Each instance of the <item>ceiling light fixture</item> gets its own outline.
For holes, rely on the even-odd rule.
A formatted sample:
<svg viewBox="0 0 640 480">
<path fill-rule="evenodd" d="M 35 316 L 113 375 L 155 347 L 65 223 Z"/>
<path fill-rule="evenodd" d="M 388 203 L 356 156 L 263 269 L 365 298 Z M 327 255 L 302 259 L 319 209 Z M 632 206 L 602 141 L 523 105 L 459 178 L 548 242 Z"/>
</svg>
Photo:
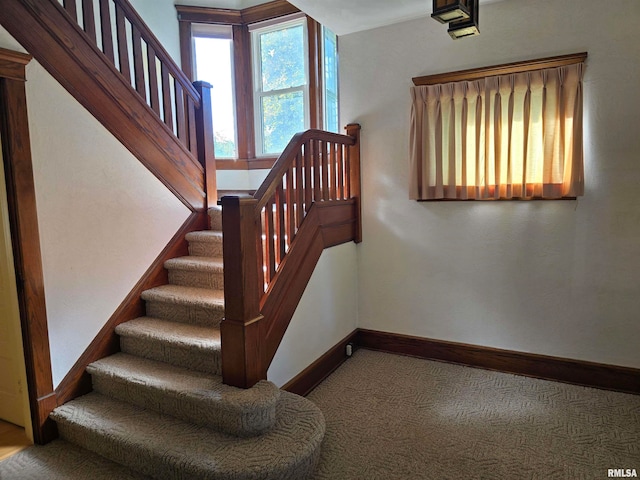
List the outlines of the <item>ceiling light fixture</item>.
<svg viewBox="0 0 640 480">
<path fill-rule="evenodd" d="M 448 33 L 453 39 L 457 39 L 472 36 L 480 35 L 479 26 L 479 0 L 469 0 L 468 5 L 470 14 L 469 18 L 451 22 L 449 25 Z"/>
<path fill-rule="evenodd" d="M 470 18 L 471 14 L 469 7 L 469 3 L 473 3 L 473 0 L 433 0 L 433 9 L 432 18 L 443 24 Z"/>
</svg>

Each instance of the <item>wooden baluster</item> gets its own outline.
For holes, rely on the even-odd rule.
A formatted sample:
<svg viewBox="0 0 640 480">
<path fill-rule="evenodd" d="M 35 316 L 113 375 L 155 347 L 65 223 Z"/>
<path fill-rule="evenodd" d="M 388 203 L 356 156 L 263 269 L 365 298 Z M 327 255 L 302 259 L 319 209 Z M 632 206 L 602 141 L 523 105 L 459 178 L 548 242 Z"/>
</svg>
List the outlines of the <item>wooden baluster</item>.
<svg viewBox="0 0 640 480">
<path fill-rule="evenodd" d="M 212 85 L 206 82 L 200 81 L 193 83 L 200 96 L 200 107 L 195 113 L 195 130 L 197 149 L 197 157 L 199 161 L 205 169 L 205 178 L 207 198 L 207 205 L 214 206 L 217 201 L 216 164 L 214 151 L 214 147 L 211 104 L 211 91 Z"/>
<path fill-rule="evenodd" d="M 305 143 L 304 163 L 305 177 L 304 193 L 305 213 L 308 212 L 312 204 L 312 197 L 313 189 L 312 180 L 313 158 L 313 142 L 310 140 Z"/>
<path fill-rule="evenodd" d="M 338 181 L 338 199 L 345 199 L 344 176 L 344 167 L 343 152 L 344 148 L 345 148 L 343 144 L 337 144 L 337 154 L 338 160 L 337 158 Z"/>
<path fill-rule="evenodd" d="M 329 182 L 329 163 L 327 147 L 327 142 L 323 141 L 320 141 L 320 146 L 322 169 L 322 200 L 327 201 L 329 200 L 330 187 Z"/>
<path fill-rule="evenodd" d="M 96 29 L 94 13 L 94 7 L 93 0 L 82 0 L 83 16 L 83 26 L 84 30 L 94 43 L 96 43 Z"/>
<path fill-rule="evenodd" d="M 295 167 L 295 159 L 286 174 L 286 188 L 285 192 L 286 196 L 286 201 L 285 201 L 287 217 L 285 230 L 287 243 L 287 251 L 290 246 L 295 236 L 295 217 L 296 203 L 295 196 L 296 194 L 294 185 Z"/>
<path fill-rule="evenodd" d="M 160 106 L 158 84 L 156 57 L 155 51 L 151 45 L 147 44 L 147 58 L 149 81 L 149 98 L 150 106 L 160 118 Z"/>
<path fill-rule="evenodd" d="M 256 200 L 251 197 L 243 198 L 226 196 L 221 199 L 223 214 L 223 229 L 225 233 L 223 237 L 224 269 L 224 288 L 225 314 L 220 326 L 221 333 L 222 373 L 224 383 L 241 388 L 249 388 L 259 381 L 266 378 L 266 365 L 264 353 L 264 338 L 265 334 L 259 305 L 262 291 L 262 287 L 259 283 L 260 276 L 257 270 L 260 264 L 256 242 L 260 229 L 255 212 Z"/>
<path fill-rule="evenodd" d="M 329 163 L 330 189 L 329 200 L 337 200 L 337 177 L 336 170 L 337 172 L 336 159 L 336 144 L 333 142 L 328 143 L 329 151 Z"/>
<path fill-rule="evenodd" d="M 266 204 L 267 222 L 267 268 L 269 283 L 272 281 L 276 271 L 276 238 L 274 216 L 274 200 L 273 198 Z"/>
<path fill-rule="evenodd" d="M 64 0 L 63 5 L 68 14 L 77 22 L 77 9 L 76 0 Z"/>
<path fill-rule="evenodd" d="M 132 45 L 134 65 L 134 72 L 135 88 L 140 96 L 146 101 L 146 92 L 142 46 L 142 38 L 139 29 L 134 25 L 132 25 Z"/>
<path fill-rule="evenodd" d="M 186 147 L 187 143 L 187 130 L 185 110 L 185 97 L 183 89 L 179 82 L 175 81 L 174 80 L 175 90 L 176 121 L 177 136 L 182 142 Z"/>
<path fill-rule="evenodd" d="M 102 46 L 103 53 L 108 57 L 111 62 L 115 64 L 114 55 L 113 38 L 110 9 L 110 0 L 101 0 L 99 5 L 101 30 Z"/>
<path fill-rule="evenodd" d="M 129 60 L 129 54 L 127 42 L 126 27 L 125 15 L 120 5 L 116 3 L 115 6 L 116 10 L 116 25 L 117 43 L 119 66 L 120 71 L 130 84 L 131 82 L 131 76 Z"/>
<path fill-rule="evenodd" d="M 188 130 L 189 136 L 189 149 L 192 154 L 197 158 L 198 152 L 198 143 L 196 133 L 196 108 L 194 102 L 194 100 L 187 96 L 188 106 L 187 114 L 188 116 L 187 120 L 189 126 Z M 212 136 L 212 143 L 213 141 L 213 134 Z"/>
<path fill-rule="evenodd" d="M 267 230 L 268 226 L 267 217 L 267 209 L 265 205 L 260 213 L 261 222 L 261 226 L 260 230 L 261 234 L 260 241 L 260 269 L 262 282 L 261 286 L 263 293 L 267 289 L 269 281 L 268 274 L 268 257 L 269 253 L 267 244 L 268 234 Z"/>
<path fill-rule="evenodd" d="M 277 266 L 279 267 L 286 253 L 286 241 L 285 237 L 286 233 L 285 212 L 286 207 L 284 190 L 282 183 L 277 187 L 275 196 L 276 220 L 276 240 Z"/>
<path fill-rule="evenodd" d="M 314 178 L 313 193 L 314 191 L 313 200 L 315 202 L 321 201 L 321 157 L 320 142 L 312 140 L 313 150 L 312 159 Z"/>
<path fill-rule="evenodd" d="M 304 171 L 303 158 L 304 153 L 298 152 L 296 159 L 296 198 L 297 202 L 296 207 L 296 225 L 295 223 L 296 230 L 300 227 L 302 220 L 304 217 L 304 193 L 305 191 L 303 183 L 303 175 Z"/>
<path fill-rule="evenodd" d="M 164 63 L 161 63 L 161 82 L 162 88 L 163 110 L 163 117 L 164 123 L 168 126 L 171 131 L 173 131 L 173 114 L 171 96 L 171 91 L 170 78 L 168 70 Z"/>
<path fill-rule="evenodd" d="M 360 124 L 349 124 L 346 128 L 347 134 L 355 139 L 355 144 L 349 147 L 348 153 L 349 165 L 349 189 L 350 197 L 356 199 L 357 215 L 358 219 L 356 223 L 356 231 L 354 241 L 359 244 L 362 240 L 362 225 L 361 221 L 362 217 L 361 208 L 362 201 L 361 197 L 360 164 Z"/>
</svg>

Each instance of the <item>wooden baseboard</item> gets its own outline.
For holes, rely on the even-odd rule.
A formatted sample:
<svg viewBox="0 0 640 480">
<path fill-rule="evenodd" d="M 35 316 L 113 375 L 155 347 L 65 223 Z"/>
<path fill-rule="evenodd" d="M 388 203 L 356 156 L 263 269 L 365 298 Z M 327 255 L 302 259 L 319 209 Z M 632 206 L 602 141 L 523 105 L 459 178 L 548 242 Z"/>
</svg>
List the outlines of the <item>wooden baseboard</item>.
<svg viewBox="0 0 640 480">
<path fill-rule="evenodd" d="M 640 394 L 640 369 L 631 368 L 515 351 L 451 342 L 377 331 L 358 329 L 353 342 L 358 346 L 369 349 L 461 364 L 470 366 L 550 380 L 635 394 Z"/>
<path fill-rule="evenodd" d="M 305 396 L 309 393 L 340 366 L 343 362 L 347 360 L 346 349 L 347 344 L 352 343 L 358 331 L 355 330 L 328 351 L 299 374 L 282 387 L 283 390 L 300 395 Z"/>
</svg>

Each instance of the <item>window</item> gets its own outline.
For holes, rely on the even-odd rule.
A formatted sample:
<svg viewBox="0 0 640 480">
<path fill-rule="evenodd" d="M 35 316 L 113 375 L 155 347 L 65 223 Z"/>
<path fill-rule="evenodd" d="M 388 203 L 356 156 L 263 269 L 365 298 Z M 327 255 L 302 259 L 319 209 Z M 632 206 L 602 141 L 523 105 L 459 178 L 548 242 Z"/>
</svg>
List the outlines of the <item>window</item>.
<svg viewBox="0 0 640 480">
<path fill-rule="evenodd" d="M 282 152 L 295 133 L 306 130 L 309 124 L 309 87 L 307 61 L 307 41 L 306 18 L 298 19 L 265 27 L 252 29 L 252 43 L 254 84 L 254 108 L 256 136 L 256 147 L 258 155 L 278 154 Z"/>
<path fill-rule="evenodd" d="M 233 51 L 232 30 L 230 26 L 196 24 L 192 26 L 193 38 L 193 46 L 195 54 L 195 76 L 197 80 L 205 81 L 211 84 L 212 118 L 214 133 L 214 149 L 216 158 L 237 158 L 236 122 L 235 113 L 235 98 L 233 84 Z"/>
<path fill-rule="evenodd" d="M 537 61 L 537 67 L 505 74 L 451 82 L 419 85 L 412 88 L 410 198 L 419 200 L 458 199 L 464 200 L 554 198 L 572 198 L 583 194 L 582 105 L 582 87 L 583 63 L 572 60 L 558 67 L 540 68 L 539 63 L 550 59 Z"/>
<path fill-rule="evenodd" d="M 260 5 L 239 10 L 194 7 L 177 5 L 180 33 L 181 54 L 183 70 L 191 74 L 191 79 L 207 81 L 212 84 L 213 118 L 217 164 L 218 169 L 253 169 L 270 168 L 276 158 L 284 149 L 295 133 L 311 128 L 337 132 L 341 131 L 338 114 L 338 67 L 337 36 L 284 0 L 274 0 L 267 9 Z"/>
<path fill-rule="evenodd" d="M 332 132 L 339 133 L 338 86 L 338 60 L 337 37 L 333 32 L 325 27 L 322 28 L 323 46 L 322 45 L 323 54 L 324 83 L 323 94 L 324 118 L 324 129 Z"/>
</svg>

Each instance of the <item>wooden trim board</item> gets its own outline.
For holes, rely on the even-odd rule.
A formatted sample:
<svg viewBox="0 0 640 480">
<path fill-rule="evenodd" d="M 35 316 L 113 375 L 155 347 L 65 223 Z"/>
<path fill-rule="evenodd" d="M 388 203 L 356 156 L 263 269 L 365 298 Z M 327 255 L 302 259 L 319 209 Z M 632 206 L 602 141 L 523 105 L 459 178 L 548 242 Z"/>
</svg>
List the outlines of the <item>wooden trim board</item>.
<svg viewBox="0 0 640 480">
<path fill-rule="evenodd" d="M 353 342 L 359 330 L 355 330 L 342 340 L 283 386 L 281 388 L 289 392 L 304 396 L 308 394 L 317 386 L 340 366 L 344 362 L 349 358 L 346 354 L 346 346 Z"/>
<path fill-rule="evenodd" d="M 443 361 L 481 368 L 543 379 L 635 394 L 640 394 L 640 369 L 609 365 L 570 359 L 480 346 L 363 329 L 359 329 L 353 342 L 359 347 L 435 360 Z"/>
</svg>

